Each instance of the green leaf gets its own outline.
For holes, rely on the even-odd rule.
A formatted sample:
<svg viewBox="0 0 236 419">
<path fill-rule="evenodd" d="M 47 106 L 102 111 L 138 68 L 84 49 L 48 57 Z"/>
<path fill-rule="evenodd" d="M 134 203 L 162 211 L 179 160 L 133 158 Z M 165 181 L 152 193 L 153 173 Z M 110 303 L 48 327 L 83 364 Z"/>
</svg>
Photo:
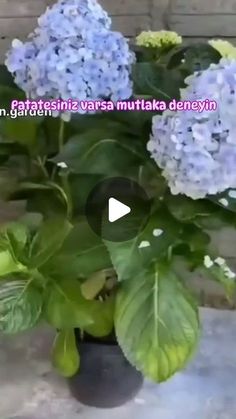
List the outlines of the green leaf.
<svg viewBox="0 0 236 419">
<path fill-rule="evenodd" d="M 195 218 L 194 220 L 194 224 L 199 227 L 206 230 L 219 230 L 225 227 L 234 226 L 236 225 L 236 220 L 233 213 L 231 213 L 228 211 L 222 210 L 222 212 L 220 208 L 220 210 L 216 212 L 211 215 L 202 217 L 200 216 Z"/>
<path fill-rule="evenodd" d="M 14 141 L 30 149 L 34 148 L 37 144 L 38 120 L 34 118 L 30 117 L 22 117 L 14 119 L 6 118 L 3 125 L 2 135 L 7 139 Z"/>
<path fill-rule="evenodd" d="M 40 183 L 29 181 L 23 181 L 25 182 L 20 182 L 18 187 L 18 191 L 38 191 L 51 190 L 53 189 L 51 184 L 46 182 L 44 183 Z"/>
<path fill-rule="evenodd" d="M 6 250 L 0 249 L 0 277 L 6 276 L 7 275 L 21 270 L 22 266 L 21 264 L 16 262 L 15 259 L 13 259 L 11 252 L 8 250 Z"/>
<path fill-rule="evenodd" d="M 209 201 L 205 200 L 193 200 L 182 195 L 170 195 L 166 198 L 165 202 L 170 212 L 177 220 L 185 222 L 185 221 L 189 221 L 193 220 L 196 216 L 206 217 L 210 215 L 214 212 L 214 208 Z"/>
<path fill-rule="evenodd" d="M 51 160 L 55 163 L 65 162 L 70 170 L 75 173 L 85 174 L 118 175 L 123 173 L 124 168 L 135 165 L 145 160 L 146 151 L 139 142 L 132 141 L 120 133 L 115 133 L 100 129 L 100 130 L 93 129 L 85 133 L 71 138 L 65 145 L 60 154 Z"/>
<path fill-rule="evenodd" d="M 117 297 L 115 316 L 115 326 L 118 342 L 127 359 L 148 378 L 157 382 L 165 381 L 176 372 L 182 369 L 185 365 L 196 346 L 199 333 L 199 326 L 197 309 L 188 292 L 172 271 L 166 268 L 154 266 L 149 270 L 131 278 L 122 284 Z"/>
<path fill-rule="evenodd" d="M 210 256 L 206 255 L 202 270 L 204 271 L 204 273 L 211 277 L 209 278 L 218 282 L 224 287 L 227 296 L 230 300 L 232 298 L 235 292 L 236 288 L 236 275 L 229 267 L 224 259 L 220 257 L 214 259 L 212 258 L 211 260 Z"/>
<path fill-rule="evenodd" d="M 28 279 L 8 280 L 0 282 L 0 329 L 2 332 L 12 334 L 21 332 L 31 328 L 38 322 L 41 316 L 43 301 L 42 293 L 34 284 L 32 278 Z"/>
<path fill-rule="evenodd" d="M 46 263 L 61 247 L 65 239 L 69 233 L 72 227 L 70 223 L 65 219 L 58 217 L 49 219 L 44 222 L 39 230 L 36 234 L 32 242 L 30 252 L 30 260 L 29 267 L 34 268 L 39 267 Z"/>
<path fill-rule="evenodd" d="M 166 56 L 167 66 L 168 69 L 173 69 L 181 65 L 184 59 L 186 51 L 190 48 L 188 46 L 184 46 L 180 45 L 182 46 L 177 46 L 172 49 Z"/>
<path fill-rule="evenodd" d="M 5 109 L 10 110 L 11 108 L 11 102 L 14 100 L 22 100 L 24 101 L 26 99 L 25 94 L 23 91 L 17 88 L 16 88 L 1 84 L 0 87 L 0 99 L 1 107 Z"/>
<path fill-rule="evenodd" d="M 97 296 L 102 290 L 106 282 L 106 271 L 100 271 L 91 275 L 86 281 L 81 284 L 81 291 L 85 299 L 92 300 L 97 297 Z"/>
<path fill-rule="evenodd" d="M 48 322 L 57 329 L 75 328 L 78 327 L 84 329 L 85 326 L 94 323 L 89 308 L 88 302 L 82 295 L 79 281 L 66 279 L 62 281 L 53 281 L 49 289 L 45 309 L 45 316 Z"/>
<path fill-rule="evenodd" d="M 94 301 L 90 302 L 90 312 L 92 316 L 93 320 L 93 324 L 84 327 L 84 331 L 93 336 L 98 338 L 105 337 L 111 334 L 113 330 L 114 326 L 114 311 L 115 301 L 112 296 L 104 301 Z"/>
<path fill-rule="evenodd" d="M 140 62 L 142 63 L 137 63 L 133 66 L 133 70 L 134 90 L 135 95 L 150 95 L 154 98 L 163 101 L 167 102 L 173 99 L 178 99 L 180 94 L 179 91 L 180 87 L 183 87 L 183 82 L 177 71 L 168 70 L 166 67 L 152 62 Z"/>
<path fill-rule="evenodd" d="M 14 88 L 17 88 L 16 83 L 15 85 L 14 80 L 12 74 L 10 73 L 5 65 L 1 64 L 0 67 L 0 85 L 2 86 L 6 86 Z"/>
<path fill-rule="evenodd" d="M 141 271 L 145 270 L 154 260 L 158 260 L 167 255 L 169 248 L 175 246 L 179 241 L 182 230 L 182 226 L 173 219 L 166 211 L 161 210 L 155 212 L 149 219 L 145 227 L 141 226 L 139 235 L 138 233 L 132 240 L 121 242 L 106 242 L 113 265 L 118 275 L 119 280 L 124 280 L 139 273 Z"/>
<path fill-rule="evenodd" d="M 36 212 L 42 214 L 46 219 L 50 219 L 54 217 L 61 217 L 66 216 L 66 211 L 65 202 L 60 198 L 62 198 L 59 194 L 53 193 L 52 188 L 46 190 L 42 190 L 38 189 L 26 191 L 27 197 L 27 212 Z M 23 190 L 22 195 L 25 194 Z M 23 197 L 21 195 L 21 200 Z"/>
<path fill-rule="evenodd" d="M 68 198 L 66 194 L 64 189 L 58 184 L 54 182 L 50 181 L 46 181 L 41 183 L 37 182 L 29 181 L 22 181 L 24 182 L 19 182 L 17 190 L 14 195 L 15 198 L 22 199 L 26 199 L 31 196 L 41 196 L 41 194 L 48 193 L 51 198 L 52 208 L 54 204 L 56 206 L 55 201 L 60 204 L 63 204 L 64 207 L 68 209 Z M 44 200 L 40 200 L 40 204 Z M 40 209 L 41 205 L 36 209 Z"/>
<path fill-rule="evenodd" d="M 29 231 L 27 227 L 23 223 L 17 222 L 11 222 L 13 223 L 6 224 L 3 228 L 0 237 L 0 247 L 9 250 L 11 256 L 14 261 L 15 265 L 15 269 L 8 272 L 15 272 L 18 270 L 24 270 L 24 266 L 21 264 L 26 262 L 27 258 L 27 251 L 26 247 L 29 237 Z"/>
<path fill-rule="evenodd" d="M 55 339 L 53 347 L 52 355 L 52 359 L 54 367 L 58 370 L 61 375 L 65 377 L 71 377 L 76 374 L 79 369 L 80 363 L 80 359 L 76 343 L 75 335 L 73 329 L 63 330 L 59 331 Z"/>
<path fill-rule="evenodd" d="M 69 181 L 70 187 L 71 197 L 73 204 L 74 214 L 84 214 L 88 197 L 93 188 L 103 179 L 103 176 L 92 175 L 86 174 L 87 175 L 70 174 L 69 177 Z"/>
<path fill-rule="evenodd" d="M 221 58 L 221 54 L 208 44 L 204 43 L 198 43 L 200 44 L 195 44 L 188 48 L 186 51 L 184 58 L 185 60 L 184 67 L 187 68 L 190 74 L 194 73 L 195 71 L 199 71 L 207 69 L 212 63 L 218 63 L 222 57 Z"/>
<path fill-rule="evenodd" d="M 182 236 L 183 242 L 187 244 L 192 252 L 200 251 L 203 252 L 207 250 L 209 243 L 210 245 L 211 240 L 210 236 L 206 233 L 192 224 L 188 224 L 184 226 L 183 227 L 183 232 Z"/>
<path fill-rule="evenodd" d="M 236 211 L 236 189 L 230 189 L 223 192 L 223 193 L 208 197 L 210 201 L 211 201 L 218 205 L 227 210 L 235 213 Z"/>
<path fill-rule="evenodd" d="M 102 241 L 91 229 L 87 222 L 88 221 L 81 221 L 73 227 L 62 246 L 59 253 L 49 260 L 47 264 L 43 268 L 43 272 L 49 274 L 56 279 L 60 278 L 64 279 L 66 278 L 75 279 L 81 277 L 87 277 L 95 272 L 110 268 L 112 264 L 106 247 Z"/>
</svg>

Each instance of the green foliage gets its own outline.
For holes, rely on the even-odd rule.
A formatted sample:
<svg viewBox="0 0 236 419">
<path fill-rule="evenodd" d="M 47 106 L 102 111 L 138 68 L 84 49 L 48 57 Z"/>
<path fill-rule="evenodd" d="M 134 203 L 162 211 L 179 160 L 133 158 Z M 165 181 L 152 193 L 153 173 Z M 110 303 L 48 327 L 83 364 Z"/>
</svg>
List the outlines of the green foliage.
<svg viewBox="0 0 236 419">
<path fill-rule="evenodd" d="M 180 239 L 181 231 L 181 225 L 175 222 L 175 220 L 163 210 L 155 211 L 146 224 L 145 228 L 141 227 L 141 231 L 131 240 L 124 242 L 108 242 L 106 243 L 109 250 L 112 262 L 118 275 L 119 280 L 121 281 L 131 277 L 135 277 L 140 272 L 146 269 L 153 261 L 161 259 L 167 255 L 170 248 L 178 244 Z"/>
<path fill-rule="evenodd" d="M 91 129 L 84 134 L 78 135 L 70 139 L 69 140 L 58 155 L 52 160 L 55 163 L 65 162 L 68 167 L 73 173 L 84 174 L 92 174 L 114 176 L 122 174 L 122 170 L 127 166 L 139 165 L 144 160 L 146 152 L 140 143 L 136 142 L 130 142 L 128 138 L 123 133 L 108 131 L 103 129 L 97 130 Z"/>
<path fill-rule="evenodd" d="M 195 71 L 203 70 L 208 68 L 211 63 L 218 63 L 222 57 L 213 47 L 208 44 L 202 43 L 198 43 L 198 44 L 178 46 L 172 49 L 168 55 L 167 53 L 167 68 L 172 70 L 178 68 L 183 74 L 187 75 L 191 74 Z"/>
<path fill-rule="evenodd" d="M 112 264 L 106 247 L 100 238 L 93 232 L 85 219 L 74 225 L 73 229 L 69 233 L 60 250 L 43 266 L 41 270 L 46 273 L 48 272 L 52 277 L 64 279 L 63 278 L 77 279 L 80 277 L 86 278 L 95 272 L 109 268 L 113 265 Z"/>
<path fill-rule="evenodd" d="M 30 257 L 29 266 L 31 269 L 40 267 L 48 261 L 55 253 L 59 250 L 69 233 L 72 227 L 70 223 L 66 219 L 58 218 L 53 218 L 55 219 L 50 219 L 43 223 L 41 227 L 34 237 L 31 244 L 30 248 L 29 259 Z"/>
<path fill-rule="evenodd" d="M 224 286 L 228 297 L 232 296 L 235 290 L 235 275 L 219 257 L 211 264 L 206 257 L 212 253 L 209 230 L 236 225 L 236 194 L 234 190 L 194 201 L 184 196 L 172 196 L 159 169 L 150 157 L 146 147 L 151 132 L 153 112 L 112 112 L 73 116 L 70 122 L 64 123 L 58 118 L 0 118 L 0 200 L 24 202 L 26 214 L 16 222 L 3 224 L 0 231 L 0 331 L 4 333 L 17 333 L 36 326 L 41 319 L 57 330 L 52 356 L 53 365 L 64 377 L 71 377 L 79 370 L 80 360 L 74 329 L 79 328 L 82 336 L 88 334 L 98 339 L 113 336 L 115 330 L 118 342 L 128 360 L 147 377 L 158 382 L 164 381 L 184 366 L 196 347 L 199 333 L 198 312 L 195 303 L 185 285 L 174 273 L 174 259 L 180 256 L 191 269 L 199 267 L 210 277 Z M 85 209 L 88 196 L 95 185 L 102 180 L 113 176 L 121 176 L 138 181 L 148 194 L 151 207 L 149 215 L 140 211 L 140 230 L 133 239 L 121 242 L 105 242 L 92 231 L 85 217 Z M 219 53 L 208 44 L 173 47 L 158 55 L 152 48 L 137 52 L 137 62 L 133 67 L 134 99 L 155 99 L 167 102 L 180 98 L 180 89 L 185 86 L 185 78 L 195 71 L 203 70 L 220 59 Z M 0 66 L 0 106 L 9 109 L 12 99 L 25 100 L 25 95 L 15 84 L 5 66 Z M 127 221 L 122 226 L 129 232 L 134 230 L 134 225 Z M 108 226 L 104 222 L 101 227 L 104 231 Z"/>
<path fill-rule="evenodd" d="M 0 329 L 2 332 L 10 334 L 17 333 L 24 331 L 35 326 L 41 317 L 43 301 L 42 294 L 35 284 L 33 278 L 21 278 L 17 279 L 16 276 L 14 279 L 10 278 L 7 280 L 0 282 Z"/>
<path fill-rule="evenodd" d="M 65 329 L 58 332 L 54 342 L 52 354 L 52 359 L 54 367 L 58 370 L 61 375 L 65 377 L 70 377 L 74 375 L 78 371 L 80 363 L 80 359 L 76 343 L 76 341 L 73 329 Z"/>
<path fill-rule="evenodd" d="M 179 73 L 175 71 L 168 70 L 163 66 L 159 64 L 151 62 L 142 62 L 135 64 L 133 69 L 134 91 L 136 95 L 150 95 L 150 97 L 157 99 L 161 101 L 169 102 L 173 99 L 179 99 L 180 88 L 183 87 L 183 82 L 181 77 Z"/>
<path fill-rule="evenodd" d="M 115 327 L 118 341 L 128 360 L 147 377 L 157 382 L 164 381 L 184 366 L 195 348 L 198 338 L 199 330 L 197 309 L 188 292 L 181 283 L 168 268 L 154 264 L 147 271 L 133 277 L 123 283 L 117 297 L 115 317 Z"/>
<path fill-rule="evenodd" d="M 53 281 L 49 287 L 45 307 L 45 316 L 49 323 L 57 329 L 73 328 L 78 327 L 83 329 L 87 325 L 92 324 L 92 316 L 88 309 L 89 303 L 82 295 L 79 282 L 75 280 L 67 280 L 66 278 L 62 281 Z"/>
</svg>

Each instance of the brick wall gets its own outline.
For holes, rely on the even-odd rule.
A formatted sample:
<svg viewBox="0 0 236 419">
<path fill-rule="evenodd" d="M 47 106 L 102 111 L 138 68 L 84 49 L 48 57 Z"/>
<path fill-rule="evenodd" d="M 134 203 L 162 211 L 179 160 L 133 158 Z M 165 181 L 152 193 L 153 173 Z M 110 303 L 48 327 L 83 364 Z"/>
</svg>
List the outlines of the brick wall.
<svg viewBox="0 0 236 419">
<path fill-rule="evenodd" d="M 199 38 L 218 37 L 226 37 L 233 40 L 236 39 L 236 0 L 101 0 L 102 4 L 113 18 L 113 28 L 122 31 L 127 37 L 133 37 L 142 30 L 149 29 L 166 29 L 175 30 L 184 36 L 191 39 Z M 9 46 L 12 38 L 18 37 L 23 40 L 30 31 L 35 27 L 37 18 L 44 10 L 48 4 L 52 4 L 55 0 L 0 0 L 0 61 L 3 61 L 5 52 Z"/>
</svg>

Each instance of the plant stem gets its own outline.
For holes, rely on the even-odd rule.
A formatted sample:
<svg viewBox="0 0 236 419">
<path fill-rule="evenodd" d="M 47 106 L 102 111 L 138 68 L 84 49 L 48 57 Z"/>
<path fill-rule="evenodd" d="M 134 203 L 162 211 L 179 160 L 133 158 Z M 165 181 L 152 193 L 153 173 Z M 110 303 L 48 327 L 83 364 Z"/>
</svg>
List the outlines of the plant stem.
<svg viewBox="0 0 236 419">
<path fill-rule="evenodd" d="M 72 217 L 73 212 L 73 208 L 71 195 L 69 182 L 68 179 L 68 174 L 62 177 L 62 183 L 63 189 L 66 195 L 67 199 L 67 215 L 69 219 Z"/>
<path fill-rule="evenodd" d="M 37 160 L 37 164 L 41 170 L 44 176 L 47 178 L 49 177 L 49 175 L 46 168 L 45 167 L 44 163 L 39 155 L 38 157 L 37 155 L 36 162 Z"/>
<path fill-rule="evenodd" d="M 69 219 L 71 218 L 73 211 L 72 206 L 72 202 L 70 190 L 70 186 L 68 180 L 68 174 L 62 176 L 62 183 L 63 189 L 66 195 L 67 199 L 67 215 Z M 64 145 L 65 124 L 61 118 L 60 122 L 59 133 L 58 141 L 59 153 L 61 152 Z"/>
<path fill-rule="evenodd" d="M 60 121 L 59 134 L 58 141 L 59 151 L 60 153 L 62 149 L 64 144 L 64 139 L 65 125 L 64 121 L 61 119 Z"/>
</svg>

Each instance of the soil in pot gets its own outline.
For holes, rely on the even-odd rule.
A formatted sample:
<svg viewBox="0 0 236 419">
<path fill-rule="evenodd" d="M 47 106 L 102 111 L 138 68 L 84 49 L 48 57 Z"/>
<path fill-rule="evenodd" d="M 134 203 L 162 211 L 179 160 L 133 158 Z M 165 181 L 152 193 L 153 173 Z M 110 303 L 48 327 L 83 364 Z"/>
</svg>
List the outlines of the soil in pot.
<svg viewBox="0 0 236 419">
<path fill-rule="evenodd" d="M 79 372 L 69 380 L 69 385 L 73 396 L 80 402 L 86 405 L 101 408 L 111 408 L 120 406 L 134 398 L 143 385 L 143 375 L 135 369 L 126 359 L 117 343 L 113 338 L 104 340 L 97 340 L 86 336 L 82 342 L 79 336 L 79 332 L 76 332 L 81 361 Z"/>
</svg>

